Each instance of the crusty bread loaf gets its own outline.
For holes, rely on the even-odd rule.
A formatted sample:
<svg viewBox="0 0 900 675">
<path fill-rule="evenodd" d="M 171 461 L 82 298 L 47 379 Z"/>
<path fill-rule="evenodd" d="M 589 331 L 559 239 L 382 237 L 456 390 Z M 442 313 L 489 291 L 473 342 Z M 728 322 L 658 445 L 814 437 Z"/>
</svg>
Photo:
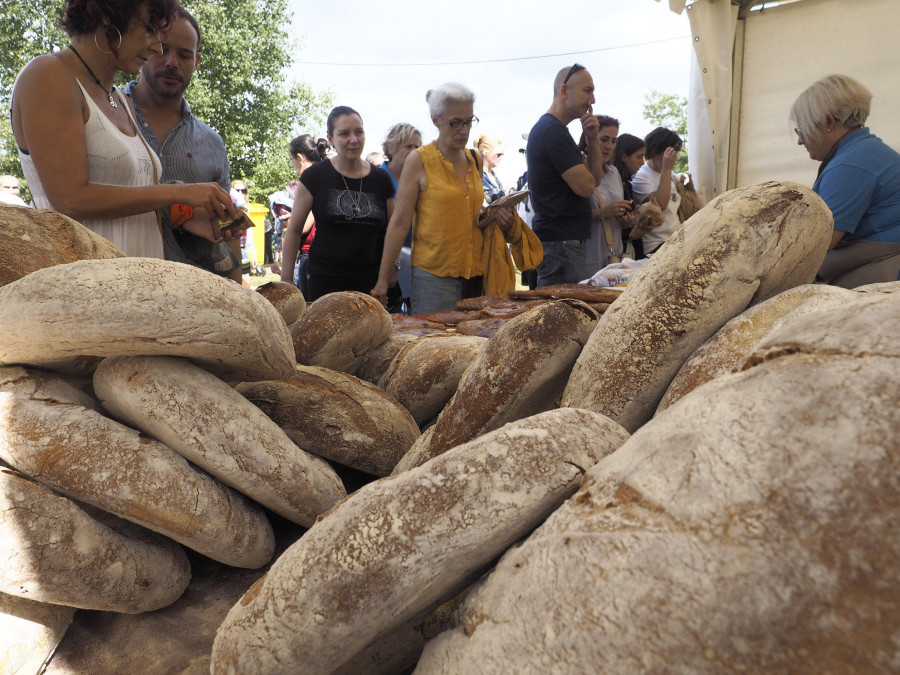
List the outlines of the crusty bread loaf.
<svg viewBox="0 0 900 675">
<path fill-rule="evenodd" d="M 355 376 L 371 384 L 378 385 L 381 378 L 399 351 L 409 343 L 417 339 L 416 335 L 392 332 L 386 341 L 368 355 L 366 359 L 355 372 Z"/>
<path fill-rule="evenodd" d="M 81 389 L 76 387 L 60 375 L 16 366 L 0 367 L 0 392 L 14 392 L 28 397 L 35 400 L 45 400 L 52 404 L 59 401 L 63 401 L 90 409 L 103 415 L 103 409 L 98 400 Z"/>
<path fill-rule="evenodd" d="M 418 427 L 406 409 L 377 387 L 352 376 L 325 368 L 298 366 L 294 376 L 280 380 L 238 384 L 236 390 L 270 418 L 298 445 L 308 451 L 344 465 L 378 476 L 387 476 L 419 435 Z"/>
<path fill-rule="evenodd" d="M 400 350 L 378 385 L 408 410 L 418 425 L 423 424 L 437 415 L 454 394 L 464 371 L 470 365 L 487 342 L 486 338 L 448 334 L 444 335 L 438 335 L 424 336 Z"/>
<path fill-rule="evenodd" d="M 318 515 L 326 511 L 346 495 L 342 482 L 328 463 L 296 446 L 279 426 L 229 385 L 183 359 L 147 356 L 108 358 L 101 363 L 94 375 L 94 388 L 103 405 L 114 417 L 160 441 L 223 482 L 292 521 L 310 527 Z"/>
<path fill-rule="evenodd" d="M 456 393 L 439 415 L 428 449 L 429 458 L 510 422 L 552 408 L 556 405 L 575 361 L 597 322 L 598 314 L 578 300 L 562 300 L 543 304 L 510 320 L 489 339 L 460 380 Z M 411 467 L 405 457 L 399 465 L 404 470 Z"/>
<path fill-rule="evenodd" d="M 617 425 L 589 411 L 554 410 L 509 425 L 394 478 L 380 480 L 361 488 L 324 517 L 274 563 L 269 572 L 235 605 L 217 632 L 212 658 L 212 673 L 331 673 L 378 639 L 456 595 L 504 550 L 540 522 L 579 486 L 583 471 L 622 443 L 628 435 Z"/>
<path fill-rule="evenodd" d="M 186 357 L 224 377 L 256 379 L 278 377 L 292 372 L 295 362 L 288 328 L 272 305 L 254 291 L 190 265 L 147 258 L 130 257 L 106 260 L 89 260 L 39 270 L 0 289 L 0 365 L 20 364 L 52 368 L 70 366 L 79 356 L 174 355 Z"/>
<path fill-rule="evenodd" d="M 0 468 L 0 557 L 5 562 L 0 569 L 0 591 L 36 601 L 88 609 L 133 613 L 155 610 L 171 604 L 184 592 L 190 579 L 190 566 L 186 555 L 179 545 L 159 535 L 130 524 L 125 528 L 113 529 L 94 519 L 73 501 L 61 496 L 12 470 Z"/>
<path fill-rule="evenodd" d="M 14 675 L 27 675 L 44 672 L 44 667 L 63 638 L 76 610 L 70 607 L 40 603 L 10 595 L 0 592 L 0 673 Z"/>
<path fill-rule="evenodd" d="M 832 217 L 824 201 L 810 189 L 795 183 L 768 182 L 727 192 L 711 201 L 671 237 L 643 268 L 638 281 L 632 282 L 603 316 L 574 367 L 561 405 L 588 408 L 608 415 L 633 431 L 649 420 L 669 384 L 690 354 L 730 319 L 752 306 L 792 287 L 811 281 L 823 259 L 832 234 Z"/>
<path fill-rule="evenodd" d="M 0 287 L 39 269 L 86 259 L 99 259 L 123 257 L 124 253 L 110 242 L 65 215 L 49 210 L 18 208 L 11 207 L 0 202 Z"/>
<path fill-rule="evenodd" d="M 195 468 L 167 446 L 61 396 L 56 401 L 45 397 L 34 399 L 16 390 L 23 385 L 19 381 L 13 386 L 0 386 L 0 459 L 55 491 L 97 507 L 167 536 L 211 558 L 233 566 L 255 568 L 267 563 L 274 550 L 274 534 L 262 509 L 248 499 Z"/>
<path fill-rule="evenodd" d="M 722 376 L 694 390 L 641 428 L 625 445 L 590 470 L 584 487 L 520 546 L 507 552 L 490 576 L 464 601 L 458 626 L 429 643 L 415 673 L 544 673 L 550 663 L 556 672 L 801 673 L 876 673 L 895 672 L 897 618 L 900 614 L 900 591 L 893 574 L 900 561 L 900 544 L 894 525 L 900 502 L 900 406 L 900 361 L 896 336 L 897 303 L 883 304 L 856 329 L 857 306 L 804 316 L 779 328 L 781 349 L 759 353 L 759 360 L 743 372 Z M 868 330 L 877 333 L 862 347 L 852 342 Z M 865 353 L 871 346 L 888 351 Z"/>
<path fill-rule="evenodd" d="M 391 316 L 374 297 L 354 291 L 327 294 L 314 301 L 290 327 L 297 362 L 304 365 L 320 366 L 347 373 L 353 374 L 372 352 L 389 338 L 392 327 Z"/>
<path fill-rule="evenodd" d="M 255 289 L 273 305 L 288 325 L 294 322 L 306 308 L 306 302 L 300 290 L 293 284 L 280 281 L 272 281 L 259 286 Z"/>
<path fill-rule="evenodd" d="M 895 281 L 891 282 L 883 282 L 864 285 L 853 288 L 852 291 L 859 293 L 877 293 L 884 294 L 900 292 L 900 281 Z"/>
<path fill-rule="evenodd" d="M 729 321 L 695 351 L 682 366 L 670 384 L 657 409 L 657 414 L 700 385 L 719 376 L 737 369 L 760 341 L 783 322 L 792 320 L 802 314 L 828 310 L 856 300 L 858 296 L 852 291 L 833 286 L 819 284 L 798 286 L 750 308 Z"/>
</svg>

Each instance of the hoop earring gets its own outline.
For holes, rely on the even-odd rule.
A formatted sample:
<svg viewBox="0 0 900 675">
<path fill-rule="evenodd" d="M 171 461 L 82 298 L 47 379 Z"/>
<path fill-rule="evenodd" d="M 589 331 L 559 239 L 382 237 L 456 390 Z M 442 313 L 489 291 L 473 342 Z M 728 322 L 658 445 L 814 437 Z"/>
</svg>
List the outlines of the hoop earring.
<svg viewBox="0 0 900 675">
<path fill-rule="evenodd" d="M 116 50 L 121 47 L 122 41 L 122 35 L 120 31 L 117 27 L 113 26 L 99 26 L 95 32 L 94 37 L 95 47 L 96 45 L 97 49 L 103 53 L 110 54 L 114 53 L 114 51 L 108 51 L 101 48 L 98 41 L 97 37 L 97 33 L 102 29 L 109 27 L 113 28 L 117 32 L 118 36 L 118 41 L 117 45 L 114 49 Z M 109 46 L 111 47 L 111 43 Z"/>
</svg>

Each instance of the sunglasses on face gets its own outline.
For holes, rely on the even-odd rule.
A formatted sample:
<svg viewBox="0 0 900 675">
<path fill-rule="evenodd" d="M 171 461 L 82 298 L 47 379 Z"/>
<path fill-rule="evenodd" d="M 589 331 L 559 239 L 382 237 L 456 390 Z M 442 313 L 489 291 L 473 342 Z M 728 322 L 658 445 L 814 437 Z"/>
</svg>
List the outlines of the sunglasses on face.
<svg viewBox="0 0 900 675">
<path fill-rule="evenodd" d="M 236 188 L 235 191 L 243 194 L 247 194 L 248 193 L 248 189 L 246 188 Z"/>
<path fill-rule="evenodd" d="M 585 70 L 585 66 L 578 63 L 575 63 L 570 69 L 567 74 L 564 80 L 563 84 L 566 84 L 574 74 L 582 70 Z"/>
</svg>

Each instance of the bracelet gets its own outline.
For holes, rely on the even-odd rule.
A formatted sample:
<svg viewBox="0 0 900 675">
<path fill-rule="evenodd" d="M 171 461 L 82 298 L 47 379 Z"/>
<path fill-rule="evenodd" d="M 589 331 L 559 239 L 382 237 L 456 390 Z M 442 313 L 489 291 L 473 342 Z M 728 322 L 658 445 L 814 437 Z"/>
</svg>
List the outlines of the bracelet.
<svg viewBox="0 0 900 675">
<path fill-rule="evenodd" d="M 173 229 L 178 229 L 193 216 L 193 207 L 185 204 L 173 204 L 170 208 L 170 220 Z"/>
</svg>

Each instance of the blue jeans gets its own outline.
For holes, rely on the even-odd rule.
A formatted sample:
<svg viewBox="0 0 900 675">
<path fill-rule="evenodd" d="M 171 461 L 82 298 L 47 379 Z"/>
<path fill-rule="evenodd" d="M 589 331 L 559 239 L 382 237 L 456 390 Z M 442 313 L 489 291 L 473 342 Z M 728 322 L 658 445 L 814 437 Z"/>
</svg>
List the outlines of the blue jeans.
<svg viewBox="0 0 900 675">
<path fill-rule="evenodd" d="M 456 304 L 459 300 L 469 297 L 476 297 L 481 294 L 480 286 L 482 281 L 482 277 L 467 279 L 456 277 L 442 277 L 434 275 L 416 267 L 411 267 L 411 285 L 410 306 L 411 314 L 426 314 L 457 309 Z"/>
<path fill-rule="evenodd" d="M 543 242 L 543 259 L 537 270 L 537 287 L 568 283 L 577 283 L 585 279 L 586 240 L 565 240 L 567 241 Z"/>
</svg>

